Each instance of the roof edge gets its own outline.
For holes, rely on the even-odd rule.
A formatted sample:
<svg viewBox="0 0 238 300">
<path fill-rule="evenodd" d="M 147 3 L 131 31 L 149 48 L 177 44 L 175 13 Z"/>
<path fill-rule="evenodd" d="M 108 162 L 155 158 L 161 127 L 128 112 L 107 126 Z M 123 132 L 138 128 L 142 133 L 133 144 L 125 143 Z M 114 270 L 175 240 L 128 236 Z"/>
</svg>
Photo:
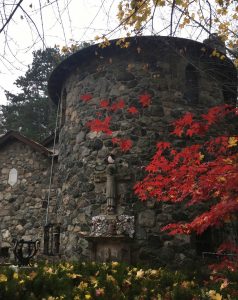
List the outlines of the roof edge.
<svg viewBox="0 0 238 300">
<path fill-rule="evenodd" d="M 0 136 L 0 148 L 12 140 L 17 140 L 29 146 L 36 151 L 48 157 L 52 156 L 53 154 L 53 152 L 34 140 L 30 139 L 16 131 L 12 130 L 11 130 L 2 136 Z"/>
</svg>

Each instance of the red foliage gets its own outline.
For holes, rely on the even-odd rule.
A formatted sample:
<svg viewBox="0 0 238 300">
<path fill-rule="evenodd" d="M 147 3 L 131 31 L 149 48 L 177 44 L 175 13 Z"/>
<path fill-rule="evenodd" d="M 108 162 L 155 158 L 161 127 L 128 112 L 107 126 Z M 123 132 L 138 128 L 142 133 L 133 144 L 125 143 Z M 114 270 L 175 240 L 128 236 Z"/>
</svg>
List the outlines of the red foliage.
<svg viewBox="0 0 238 300">
<path fill-rule="evenodd" d="M 119 101 L 112 104 L 110 108 L 111 110 L 111 111 L 115 112 L 120 109 L 123 109 L 125 107 L 125 103 L 123 99 L 120 99 Z"/>
<path fill-rule="evenodd" d="M 144 108 L 149 106 L 151 103 L 151 95 L 150 95 L 146 93 L 144 94 L 143 94 L 139 96 L 139 101 Z"/>
<path fill-rule="evenodd" d="M 92 94 L 88 93 L 86 94 L 84 94 L 80 96 L 80 99 L 85 102 L 87 102 L 91 100 L 92 98 Z"/>
<path fill-rule="evenodd" d="M 208 131 L 211 127 L 223 119 L 228 114 L 232 114 L 235 119 L 234 109 L 227 105 L 210 109 L 207 114 L 201 116 L 202 120 L 196 121 L 191 113 L 187 113 L 181 118 L 173 123 L 175 127 L 172 133 L 180 136 L 183 134 L 190 136 L 207 134 L 209 139 L 206 143 L 188 145 L 181 149 L 173 148 L 172 144 L 165 142 L 158 143 L 156 153 L 146 168 L 148 173 L 144 179 L 135 185 L 135 192 L 142 201 L 155 197 L 158 201 L 173 202 L 184 202 L 188 207 L 202 202 L 207 202 L 209 209 L 199 214 L 192 221 L 185 223 L 181 223 L 169 224 L 162 229 L 167 230 L 172 234 L 189 234 L 193 232 L 200 234 L 205 231 L 208 227 L 219 226 L 228 221 L 238 210 L 238 159 L 237 150 L 238 136 L 222 136 L 210 138 Z"/>
<path fill-rule="evenodd" d="M 187 113 L 182 117 L 174 122 L 173 123 L 174 127 L 175 127 L 171 134 L 172 134 L 176 135 L 180 137 L 184 134 L 191 137 L 194 135 L 199 135 L 201 136 L 205 134 L 209 130 L 211 126 L 218 122 L 219 122 L 219 120 L 224 118 L 226 115 L 232 113 L 230 112 L 235 112 L 233 107 L 229 105 L 220 105 L 222 106 L 217 106 L 210 109 L 207 114 L 202 114 L 201 117 L 202 120 L 198 121 L 194 120 L 194 116 L 193 114 L 189 112 Z"/>
<path fill-rule="evenodd" d="M 129 139 L 113 138 L 112 139 L 113 144 L 115 144 L 119 145 L 120 149 L 124 152 L 126 152 L 130 150 L 132 146 L 132 141 Z"/>
<path fill-rule="evenodd" d="M 88 122 L 86 125 L 90 128 L 91 131 L 96 132 L 102 132 L 107 134 L 110 135 L 112 134 L 112 132 L 109 127 L 110 125 L 111 117 L 106 117 L 104 120 L 96 119 L 93 120 Z"/>
<path fill-rule="evenodd" d="M 132 114 L 136 114 L 139 113 L 139 112 L 136 107 L 132 106 L 130 107 L 129 107 L 127 111 Z"/>
<path fill-rule="evenodd" d="M 109 106 L 109 100 L 101 100 L 99 106 L 102 108 L 108 108 Z"/>
</svg>

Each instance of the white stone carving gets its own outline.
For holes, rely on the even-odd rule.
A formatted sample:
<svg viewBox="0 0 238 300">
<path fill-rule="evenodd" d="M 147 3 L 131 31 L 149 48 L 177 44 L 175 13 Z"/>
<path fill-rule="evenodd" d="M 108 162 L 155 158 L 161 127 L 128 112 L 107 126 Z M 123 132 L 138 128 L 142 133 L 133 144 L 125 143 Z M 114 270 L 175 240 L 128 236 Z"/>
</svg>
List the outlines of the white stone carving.
<svg viewBox="0 0 238 300">
<path fill-rule="evenodd" d="M 12 168 L 9 173 L 8 182 L 9 185 L 13 186 L 17 183 L 18 177 L 18 173 L 16 169 L 14 168 Z"/>
</svg>

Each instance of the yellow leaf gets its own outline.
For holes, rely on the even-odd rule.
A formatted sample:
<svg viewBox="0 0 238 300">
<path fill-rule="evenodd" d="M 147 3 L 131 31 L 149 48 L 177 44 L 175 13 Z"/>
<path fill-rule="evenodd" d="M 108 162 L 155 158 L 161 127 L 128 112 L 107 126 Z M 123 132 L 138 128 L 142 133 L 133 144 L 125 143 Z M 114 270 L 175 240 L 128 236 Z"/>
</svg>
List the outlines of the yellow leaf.
<svg viewBox="0 0 238 300">
<path fill-rule="evenodd" d="M 144 276 L 144 272 L 141 268 L 138 272 L 137 270 L 136 277 L 137 278 L 142 278 Z"/>
<path fill-rule="evenodd" d="M 7 276 L 3 274 L 0 274 L 0 282 L 6 282 L 7 280 Z"/>
<path fill-rule="evenodd" d="M 218 182 L 226 182 L 226 178 L 222 176 L 219 176 L 217 179 Z"/>
<path fill-rule="evenodd" d="M 204 156 L 200 151 L 199 153 L 199 160 L 202 161 L 204 157 Z"/>
<path fill-rule="evenodd" d="M 214 49 L 211 55 L 212 56 L 217 56 L 217 51 L 218 50 Z"/>
<path fill-rule="evenodd" d="M 229 158 L 226 159 L 223 159 L 224 162 L 228 164 L 232 164 L 233 162 L 234 161 Z"/>
<path fill-rule="evenodd" d="M 222 300 L 222 295 L 221 295 L 214 290 L 210 290 L 208 293 L 208 297 L 209 296 L 211 300 Z"/>
<path fill-rule="evenodd" d="M 238 137 L 229 137 L 228 142 L 228 148 L 237 146 L 238 139 L 236 138 Z"/>
</svg>

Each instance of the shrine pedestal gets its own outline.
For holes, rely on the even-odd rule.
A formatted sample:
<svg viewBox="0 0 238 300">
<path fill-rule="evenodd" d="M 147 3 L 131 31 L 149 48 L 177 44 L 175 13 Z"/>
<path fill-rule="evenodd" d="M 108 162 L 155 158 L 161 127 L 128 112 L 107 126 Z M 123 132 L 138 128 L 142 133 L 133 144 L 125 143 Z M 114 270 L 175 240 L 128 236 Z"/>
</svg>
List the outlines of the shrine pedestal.
<svg viewBox="0 0 238 300">
<path fill-rule="evenodd" d="M 130 243 L 133 239 L 134 231 L 134 216 L 124 215 L 99 215 L 92 218 L 92 225 L 90 235 L 84 237 L 91 243 L 91 260 L 101 262 L 107 262 L 114 261 L 130 263 L 131 257 Z"/>
<path fill-rule="evenodd" d="M 99 237 L 93 237 L 89 236 L 85 238 L 91 243 L 91 259 L 92 261 L 103 262 L 110 262 L 112 261 L 125 262 L 129 264 L 131 262 L 131 258 L 130 243 L 132 239 L 128 238 L 126 238 L 123 236 Z"/>
</svg>

